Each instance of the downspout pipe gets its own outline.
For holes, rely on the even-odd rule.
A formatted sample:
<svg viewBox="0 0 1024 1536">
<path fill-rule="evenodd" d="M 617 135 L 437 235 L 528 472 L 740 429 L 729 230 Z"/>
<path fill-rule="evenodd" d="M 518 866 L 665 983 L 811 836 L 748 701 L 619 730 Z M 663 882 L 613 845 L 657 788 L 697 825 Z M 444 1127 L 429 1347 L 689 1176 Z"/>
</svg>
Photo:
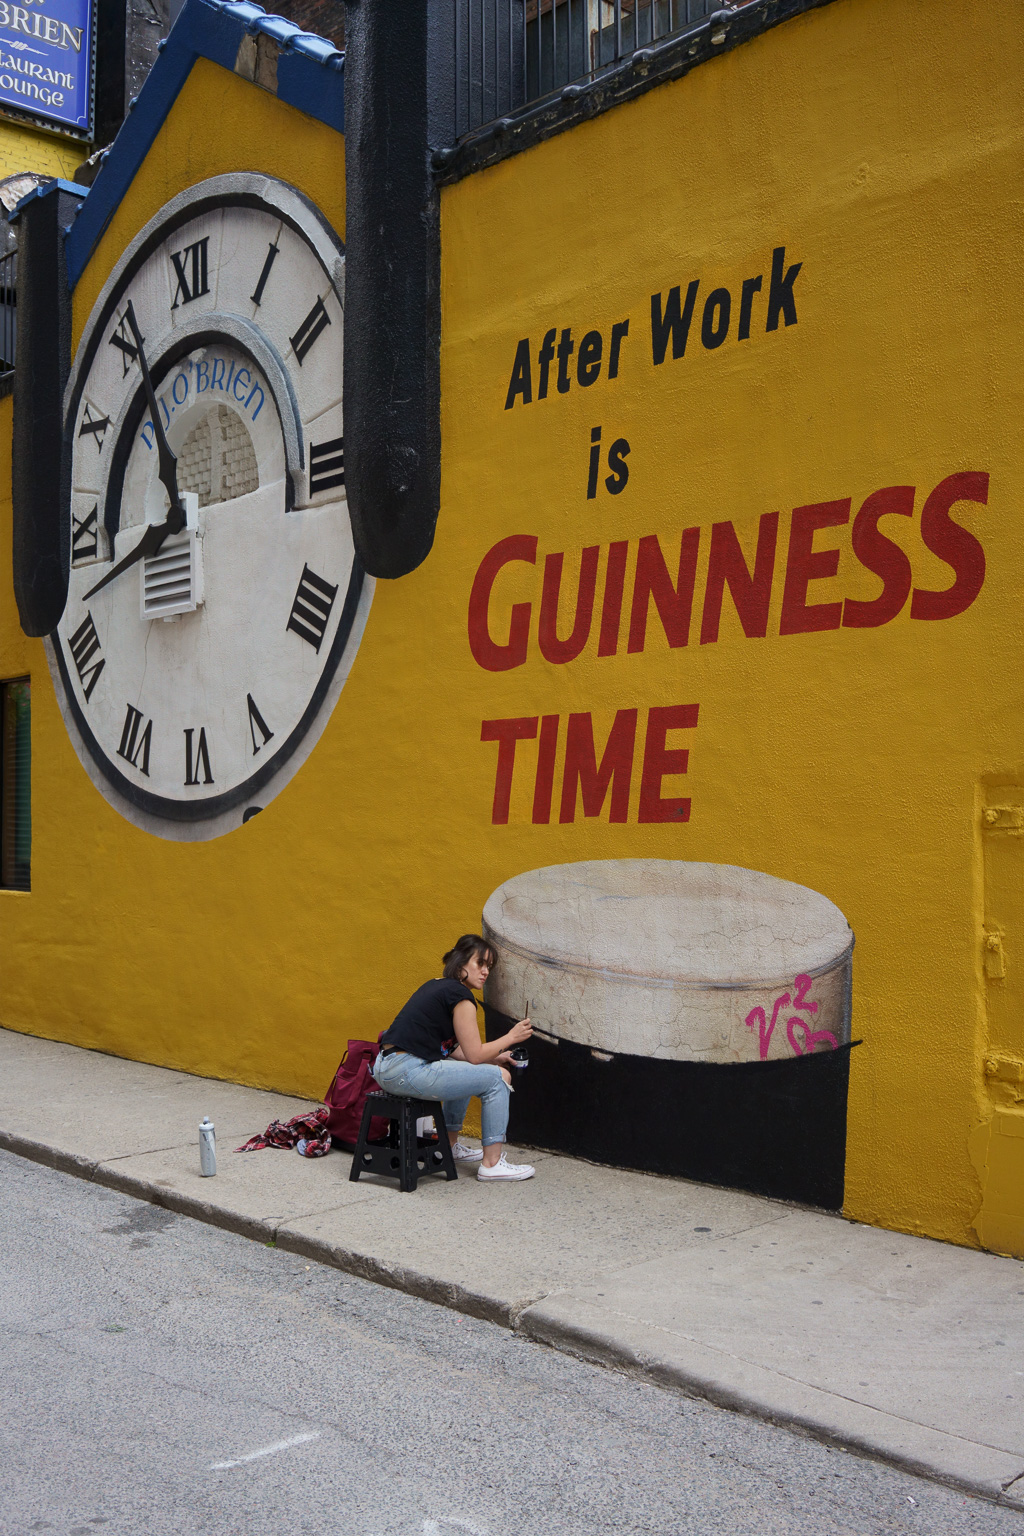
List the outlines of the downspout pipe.
<svg viewBox="0 0 1024 1536">
<path fill-rule="evenodd" d="M 346 491 L 357 552 L 366 570 L 375 577 L 395 579 L 411 572 L 427 557 L 433 541 L 440 500 L 440 247 L 439 198 L 430 167 L 431 137 L 444 136 L 444 125 L 431 127 L 450 67 L 446 52 L 448 23 L 438 18 L 452 0 L 347 0 L 345 76 L 346 256 L 344 390 Z"/>
<path fill-rule="evenodd" d="M 12 453 L 13 585 L 21 626 L 26 636 L 39 637 L 53 632 L 62 617 L 67 599 L 70 563 L 70 462 L 64 444 L 64 394 L 70 367 L 72 314 L 64 245 L 65 235 L 77 214 L 88 189 L 70 183 L 51 180 L 21 199 L 10 219 L 18 228 L 17 322 Z"/>
</svg>

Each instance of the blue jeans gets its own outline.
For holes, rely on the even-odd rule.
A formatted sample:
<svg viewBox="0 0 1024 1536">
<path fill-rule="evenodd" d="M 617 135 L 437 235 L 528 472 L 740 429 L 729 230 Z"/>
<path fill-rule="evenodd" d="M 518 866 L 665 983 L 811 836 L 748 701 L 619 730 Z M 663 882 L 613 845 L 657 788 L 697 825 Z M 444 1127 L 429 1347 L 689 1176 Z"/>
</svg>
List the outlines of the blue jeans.
<svg viewBox="0 0 1024 1536">
<path fill-rule="evenodd" d="M 395 1051 L 386 1056 L 379 1054 L 373 1069 L 373 1076 L 381 1088 L 397 1094 L 442 1102 L 447 1130 L 457 1132 L 461 1129 L 471 1096 L 480 1097 L 481 1105 L 482 1143 L 486 1146 L 505 1141 L 509 1110 L 509 1091 L 498 1066 L 488 1064 L 474 1065 L 468 1062 L 450 1059 L 428 1062 L 404 1052 Z"/>
</svg>

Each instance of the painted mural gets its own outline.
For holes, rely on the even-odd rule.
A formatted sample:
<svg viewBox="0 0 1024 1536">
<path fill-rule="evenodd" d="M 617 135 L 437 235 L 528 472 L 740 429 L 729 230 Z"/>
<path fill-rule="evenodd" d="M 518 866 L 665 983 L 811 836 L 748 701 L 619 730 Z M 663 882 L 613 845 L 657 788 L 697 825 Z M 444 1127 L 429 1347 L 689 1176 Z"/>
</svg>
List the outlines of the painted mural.
<svg viewBox="0 0 1024 1536">
<path fill-rule="evenodd" d="M 759 872 L 727 866 L 648 859 L 588 862 L 543 868 L 508 880 L 494 892 L 483 909 L 484 934 L 497 946 L 501 960 L 488 982 L 484 1005 L 495 1036 L 504 1032 L 507 1017 L 530 1017 L 535 1025 L 527 1069 L 519 1075 L 511 1107 L 510 1136 L 537 1145 L 620 1165 L 706 1180 L 835 1208 L 842 1206 L 851 1016 L 853 934 L 838 908 L 816 892 Z"/>
<path fill-rule="evenodd" d="M 432 550 L 399 580 L 363 577 L 346 486 L 341 380 L 354 270 L 346 213 L 343 64 L 329 45 L 258 36 L 228 7 L 191 0 L 66 237 L 73 354 L 64 417 L 74 481 L 67 513 L 69 606 L 48 640 L 29 639 L 8 600 L 0 611 L 0 675 L 32 682 L 32 892 L 0 891 L 4 1026 L 201 1073 L 320 1097 L 348 1037 L 376 1038 L 457 934 L 483 923 L 503 953 L 484 1002 L 491 1021 L 529 1011 L 539 1026 L 513 1101 L 512 1135 L 529 1144 L 841 1209 L 855 1219 L 1024 1255 L 1024 804 L 1018 620 L 1024 565 L 1020 423 L 1024 348 L 1005 299 L 1019 287 L 1024 35 L 1014 0 L 930 4 L 927 27 L 914 0 L 834 0 L 605 112 L 440 188 L 440 511 Z M 152 527 L 180 543 L 171 612 L 140 543 Z M 9 506 L 4 500 L 0 581 L 11 592 Z M 0 446 L 7 483 L 11 405 L 0 399 Z M 97 936 L 131 931 L 118 966 Z M 161 475 L 161 440 L 178 456 L 176 484 Z"/>
</svg>

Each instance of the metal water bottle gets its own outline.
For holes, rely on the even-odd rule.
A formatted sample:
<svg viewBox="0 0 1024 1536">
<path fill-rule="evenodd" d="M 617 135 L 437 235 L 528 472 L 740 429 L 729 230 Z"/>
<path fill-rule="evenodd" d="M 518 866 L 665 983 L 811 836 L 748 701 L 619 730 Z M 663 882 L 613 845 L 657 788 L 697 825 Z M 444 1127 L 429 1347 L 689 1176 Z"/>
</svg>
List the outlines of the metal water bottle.
<svg viewBox="0 0 1024 1536">
<path fill-rule="evenodd" d="M 215 1128 L 208 1116 L 204 1116 L 203 1120 L 200 1124 L 199 1129 L 200 1169 L 202 1177 L 208 1177 L 216 1175 L 216 1147 Z"/>
</svg>

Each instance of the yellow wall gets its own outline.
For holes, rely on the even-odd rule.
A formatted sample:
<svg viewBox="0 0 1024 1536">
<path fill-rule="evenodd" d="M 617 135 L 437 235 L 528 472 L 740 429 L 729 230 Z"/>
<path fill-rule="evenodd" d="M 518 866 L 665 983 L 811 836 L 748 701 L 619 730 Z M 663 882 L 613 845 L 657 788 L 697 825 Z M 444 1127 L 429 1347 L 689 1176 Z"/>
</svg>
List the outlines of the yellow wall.
<svg viewBox="0 0 1024 1536">
<path fill-rule="evenodd" d="M 981 1059 L 989 1050 L 985 989 L 981 965 L 983 878 L 979 813 L 983 780 L 1024 784 L 1021 744 L 1021 327 L 1007 306 L 1019 272 L 1024 30 L 1017 5 L 837 0 L 642 98 L 455 186 L 444 196 L 444 514 L 431 562 L 402 589 L 411 628 L 444 622 L 448 647 L 434 647 L 433 667 L 453 695 L 451 740 L 463 743 L 471 864 L 494 874 L 574 858 L 642 854 L 755 867 L 825 892 L 845 913 L 855 933 L 852 1067 L 845 1211 L 858 1219 L 970 1243 L 987 1173 L 970 1158 L 970 1132 L 994 1114 Z M 534 629 L 525 666 L 497 674 L 474 668 L 465 650 L 462 606 L 478 560 L 504 534 L 539 533 L 541 554 L 565 549 L 572 590 L 581 547 L 618 541 L 658 532 L 667 550 L 691 524 L 704 531 L 690 647 L 670 651 L 653 616 L 643 655 L 596 656 L 596 631 L 578 660 L 554 667 L 538 654 Z M 487 748 L 472 747 L 477 718 L 673 704 L 700 702 L 687 779 L 675 781 L 694 807 L 688 825 L 531 827 L 513 822 L 487 835 Z M 914 518 L 888 517 L 882 529 L 909 552 L 916 587 L 944 589 L 952 575 L 921 543 L 923 499 L 946 476 L 966 469 L 990 475 L 988 506 L 961 503 L 952 514 L 983 543 L 988 571 L 980 596 L 960 617 L 924 623 L 905 610 L 883 627 L 779 635 L 782 579 L 792 508 L 851 497 L 854 515 L 868 494 L 890 485 L 917 487 Z M 718 643 L 697 644 L 710 524 L 732 520 L 750 553 L 761 514 L 782 512 L 768 637 L 746 639 L 729 607 Z M 618 379 L 503 409 L 519 338 L 537 348 L 548 327 L 603 330 L 628 315 L 631 326 Z M 1024 1122 L 1018 1090 L 1004 1093 L 1001 1136 L 975 1131 L 975 1146 L 1011 1148 L 995 1175 L 1003 1214 L 994 1246 L 1024 1251 Z M 650 295 L 702 281 L 686 357 L 653 366 Z M 848 527 L 819 532 L 814 549 L 841 551 L 838 577 L 812 582 L 808 602 L 875 598 L 881 586 L 852 556 Z M 630 482 L 621 495 L 584 499 L 590 429 L 630 441 Z M 798 323 L 764 332 L 772 248 L 804 264 L 793 288 Z M 733 291 L 732 330 L 720 349 L 700 344 L 701 303 L 721 283 Z M 511 603 L 539 600 L 541 571 L 520 563 L 502 575 L 494 628 L 507 627 Z M 737 341 L 736 303 L 743 277 L 765 273 L 749 341 Z M 1008 978 L 1024 952 L 1024 926 L 1006 933 Z M 1024 1059 L 1020 1011 L 1000 1049 Z"/>
<path fill-rule="evenodd" d="M 76 169 L 90 153 L 91 146 L 71 139 L 49 134 L 15 120 L 0 117 L 0 179 L 25 172 L 71 180 Z"/>
<path fill-rule="evenodd" d="M 33 680 L 33 893 L 4 893 L 0 1023 L 188 1070 L 319 1095 L 349 1035 L 368 1037 L 385 1024 L 510 874 L 570 859 L 651 856 L 747 865 L 821 890 L 846 913 L 856 935 L 847 1214 L 968 1244 L 985 1190 L 998 1184 L 1001 1214 L 983 1240 L 1005 1251 L 1024 1229 L 1003 1164 L 989 1174 L 995 1127 L 982 930 L 987 919 L 981 813 L 991 786 L 1020 786 L 1020 326 L 1013 320 L 1020 236 L 1022 34 L 1015 0 L 836 0 L 686 77 L 445 191 L 443 202 L 442 488 L 438 541 L 421 569 L 398 583 L 380 583 L 347 686 L 317 748 L 291 784 L 258 817 L 226 838 L 178 844 L 144 834 L 124 820 L 93 789 L 64 732 L 40 646 L 22 637 L 8 598 L 0 627 L 0 676 L 30 670 Z M 792 509 L 894 486 L 916 486 L 914 518 L 889 518 L 885 530 L 908 551 L 917 587 L 942 589 L 951 574 L 921 541 L 920 512 L 927 493 L 956 471 L 991 476 L 987 506 L 960 504 L 954 514 L 985 550 L 987 573 L 980 595 L 960 617 L 779 635 L 781 587 Z M 468 592 L 483 554 L 508 534 L 535 534 L 573 583 L 581 548 L 658 533 L 667 551 L 691 525 L 703 530 L 690 644 L 669 650 L 653 610 L 644 652 L 597 657 L 597 625 L 578 659 L 559 666 L 540 657 L 535 639 L 542 564 L 507 570 L 495 590 L 495 630 L 516 600 L 535 604 L 526 664 L 492 673 L 476 664 L 467 641 Z M 617 709 L 700 702 L 687 775 L 664 786 L 693 800 L 689 822 L 637 824 L 636 776 L 628 821 L 531 824 L 533 743 L 524 743 L 507 826 L 491 824 L 496 748 L 480 741 L 482 719 L 592 711 L 601 731 Z M 75 336 L 120 249 L 185 184 L 231 169 L 263 169 L 299 185 L 340 228 L 343 170 L 338 137 L 213 65 L 199 65 L 127 194 L 75 295 Z M 698 644 L 708 533 L 714 521 L 733 521 L 749 553 L 763 513 L 781 512 L 778 564 L 766 639 L 745 639 L 727 597 L 717 643 Z M 503 409 L 517 341 L 537 347 L 548 326 L 590 330 L 631 318 L 618 379 Z M 699 308 L 684 359 L 652 366 L 649 295 L 699 279 L 737 294 L 744 276 L 765 274 L 749 342 L 736 341 L 736 311 L 728 340 L 706 351 L 699 342 Z M 621 495 L 585 496 L 591 427 L 631 442 L 629 485 Z M 808 601 L 872 597 L 880 586 L 851 556 L 848 527 L 820 532 L 815 549 L 840 549 L 839 576 L 812 584 Z M 763 330 L 773 247 L 804 265 L 794 288 L 799 323 Z M 993 917 L 1008 956 L 1005 983 L 1023 942 L 1013 915 Z M 1013 1130 L 1022 1116 L 1012 1085 L 998 1113 Z M 1024 1057 L 1024 1040 L 998 1041 L 1000 1059 Z"/>
<path fill-rule="evenodd" d="M 339 914 L 329 896 L 353 881 L 335 847 L 339 758 L 368 699 L 364 692 L 347 715 L 355 676 L 323 742 L 294 786 L 241 833 L 209 844 L 172 845 L 133 829 L 96 793 L 75 755 L 62 724 L 41 642 L 25 640 L 18 624 L 10 575 L 10 497 L 5 489 L 0 537 L 4 599 L 0 620 L 0 677 L 32 675 L 33 831 L 31 895 L 0 890 L 0 929 L 4 952 L 0 1021 L 4 1026 L 217 1076 L 322 1095 L 348 1034 L 364 1034 L 366 1001 L 355 991 L 346 995 L 337 978 L 357 974 L 351 955 L 338 953 Z M 259 169 L 286 179 L 314 200 L 339 231 L 344 231 L 344 143 L 336 133 L 228 72 L 202 60 L 196 65 L 74 294 L 75 340 L 103 282 L 124 246 L 162 204 L 184 187 L 220 172 Z M 9 489 L 10 401 L 0 402 L 0 436 L 8 462 L 0 466 L 0 484 Z M 389 1004 L 370 997 L 382 1024 Z"/>
</svg>

